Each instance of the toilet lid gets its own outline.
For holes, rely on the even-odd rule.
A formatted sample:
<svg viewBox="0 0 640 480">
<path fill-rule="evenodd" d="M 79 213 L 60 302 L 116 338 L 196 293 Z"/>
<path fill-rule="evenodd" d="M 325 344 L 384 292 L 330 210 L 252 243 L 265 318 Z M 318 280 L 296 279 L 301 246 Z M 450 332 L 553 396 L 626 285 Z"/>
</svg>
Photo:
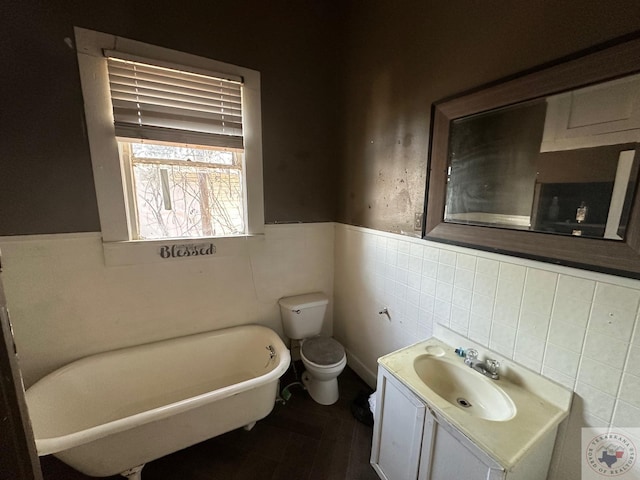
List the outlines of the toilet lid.
<svg viewBox="0 0 640 480">
<path fill-rule="evenodd" d="M 311 362 L 320 365 L 331 365 L 341 362 L 345 355 L 345 351 L 343 346 L 338 342 L 332 338 L 326 337 L 316 337 L 305 340 L 302 344 L 301 349 L 302 355 Z"/>
</svg>

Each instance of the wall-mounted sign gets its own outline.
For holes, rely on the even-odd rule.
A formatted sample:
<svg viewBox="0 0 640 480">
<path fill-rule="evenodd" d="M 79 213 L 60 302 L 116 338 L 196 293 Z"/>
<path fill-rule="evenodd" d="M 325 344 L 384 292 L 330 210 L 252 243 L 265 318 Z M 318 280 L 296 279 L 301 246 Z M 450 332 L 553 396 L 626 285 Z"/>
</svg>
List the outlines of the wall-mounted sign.
<svg viewBox="0 0 640 480">
<path fill-rule="evenodd" d="M 167 245 L 161 246 L 159 250 L 159 254 L 163 259 L 172 258 L 176 258 L 197 256 L 214 255 L 216 252 L 216 247 L 211 243 L 207 244 L 193 244 Z"/>
</svg>

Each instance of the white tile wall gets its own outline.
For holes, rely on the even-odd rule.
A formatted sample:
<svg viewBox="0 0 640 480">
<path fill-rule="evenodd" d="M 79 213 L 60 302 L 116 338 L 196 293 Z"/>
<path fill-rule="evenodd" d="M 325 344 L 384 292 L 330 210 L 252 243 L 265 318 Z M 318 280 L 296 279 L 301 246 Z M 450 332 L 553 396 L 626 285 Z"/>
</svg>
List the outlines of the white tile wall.
<svg viewBox="0 0 640 480">
<path fill-rule="evenodd" d="M 237 239 L 231 252 L 200 259 L 179 259 L 150 264 L 116 267 L 105 267 L 100 234 L 79 234 L 0 238 L 3 255 L 3 280 L 14 327 L 25 382 L 27 386 L 54 369 L 75 359 L 102 351 L 172 337 L 248 323 L 260 323 L 281 331 L 280 311 L 276 300 L 283 296 L 318 291 L 331 295 L 333 291 L 334 223 L 266 226 L 264 235 Z M 374 288 L 369 275 L 364 275 L 361 284 L 366 289 Z M 331 331 L 332 312 L 328 312 L 327 332 Z M 377 252 L 368 250 L 369 259 L 377 259 Z"/>
<path fill-rule="evenodd" d="M 467 249 L 356 227 L 336 225 L 335 304 L 335 334 L 346 346 L 361 374 L 374 383 L 377 357 L 431 335 L 437 323 L 536 371 L 575 391 L 576 397 L 570 418 L 561 429 L 550 478 L 579 478 L 580 472 L 579 430 L 586 426 L 638 427 L 640 422 L 640 336 L 637 319 L 640 302 L 640 281 Z M 380 276 L 379 283 L 389 287 L 388 296 L 367 287 L 366 281 L 355 281 L 354 271 L 362 270 L 364 261 L 392 264 L 395 268 L 376 270 Z M 382 306 L 388 307 L 392 317 L 389 323 L 374 312 Z M 370 248 L 366 245 L 376 245 L 375 258 L 365 259 L 362 253 Z M 372 332 L 376 339 L 367 343 L 359 338 Z M 398 275 L 397 268 L 409 270 L 410 275 Z M 417 323 L 408 319 L 417 313 Z"/>
<path fill-rule="evenodd" d="M 3 277 L 11 309 L 23 369 L 28 384 L 59 365 L 85 355 L 125 345 L 243 323 L 257 322 L 280 328 L 277 300 L 280 296 L 319 290 L 334 294 L 334 334 L 347 348 L 352 367 L 374 384 L 377 357 L 432 335 L 437 323 L 575 390 L 576 397 L 570 418 L 561 426 L 550 478 L 579 478 L 579 429 L 584 426 L 640 427 L 640 334 L 637 321 L 640 296 L 639 281 L 419 240 L 414 238 L 343 225 L 313 224 L 268 226 L 264 237 L 254 239 L 228 256 L 207 260 L 123 267 L 104 267 L 99 235 L 85 235 L 0 238 L 5 267 Z M 378 313 L 387 306 L 391 319 Z"/>
</svg>

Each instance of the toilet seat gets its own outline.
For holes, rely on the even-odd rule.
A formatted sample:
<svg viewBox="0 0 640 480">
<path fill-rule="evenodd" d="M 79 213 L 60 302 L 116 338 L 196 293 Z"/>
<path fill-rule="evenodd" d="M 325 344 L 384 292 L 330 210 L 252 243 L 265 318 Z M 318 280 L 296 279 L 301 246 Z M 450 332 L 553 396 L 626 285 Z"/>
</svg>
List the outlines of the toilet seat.
<svg viewBox="0 0 640 480">
<path fill-rule="evenodd" d="M 337 341 L 329 337 L 323 337 L 317 336 L 303 341 L 300 350 L 301 357 L 312 366 L 321 369 L 326 369 L 335 367 L 345 361 L 346 354 L 343 346 Z"/>
</svg>

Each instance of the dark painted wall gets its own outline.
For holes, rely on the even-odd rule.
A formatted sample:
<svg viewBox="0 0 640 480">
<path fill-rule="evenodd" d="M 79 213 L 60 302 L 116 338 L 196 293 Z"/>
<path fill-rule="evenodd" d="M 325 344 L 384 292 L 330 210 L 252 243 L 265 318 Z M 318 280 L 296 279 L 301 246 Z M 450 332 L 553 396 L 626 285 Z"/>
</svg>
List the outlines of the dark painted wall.
<svg viewBox="0 0 640 480">
<path fill-rule="evenodd" d="M 346 20 L 348 35 L 344 89 L 346 104 L 344 151 L 338 221 L 382 230 L 418 234 L 413 227 L 414 214 L 423 210 L 425 187 L 430 109 L 433 102 L 471 88 L 535 66 L 627 33 L 640 29 L 640 2 L 633 0 L 606 2 L 599 0 L 528 0 L 482 1 L 478 0 L 422 1 L 355 0 L 351 2 Z"/>
<path fill-rule="evenodd" d="M 383 230 L 413 233 L 414 213 L 423 211 L 430 105 L 436 100 L 629 32 L 640 29 L 640 1 L 556 0 L 453 1 L 323 0 L 253 0 L 221 1 L 114 0 L 106 2 L 79 0 L 5 0 L 0 3 L 1 38 L 0 43 L 0 81 L 2 96 L 0 166 L 0 235 L 15 234 L 98 231 L 99 225 L 75 54 L 62 40 L 73 35 L 73 25 L 107 32 L 260 70 L 262 74 L 265 217 L 267 222 L 336 220 Z M 339 177 L 334 170 L 342 164 Z"/>
<path fill-rule="evenodd" d="M 0 42 L 2 109 L 0 114 L 2 131 L 0 167 L 0 235 L 94 231 L 100 230 L 88 145 L 85 133 L 81 90 L 75 53 L 64 42 L 65 37 L 73 38 L 73 25 L 106 32 L 259 70 L 262 75 L 262 102 L 265 202 L 265 220 L 269 222 L 334 220 L 336 213 L 335 167 L 338 161 L 335 145 L 335 91 L 339 77 L 336 73 L 337 34 L 334 8 L 321 0 L 277 1 L 252 0 L 218 1 L 111 0 L 102 2 L 81 0 L 3 0 L 0 4 L 1 38 Z"/>
</svg>

